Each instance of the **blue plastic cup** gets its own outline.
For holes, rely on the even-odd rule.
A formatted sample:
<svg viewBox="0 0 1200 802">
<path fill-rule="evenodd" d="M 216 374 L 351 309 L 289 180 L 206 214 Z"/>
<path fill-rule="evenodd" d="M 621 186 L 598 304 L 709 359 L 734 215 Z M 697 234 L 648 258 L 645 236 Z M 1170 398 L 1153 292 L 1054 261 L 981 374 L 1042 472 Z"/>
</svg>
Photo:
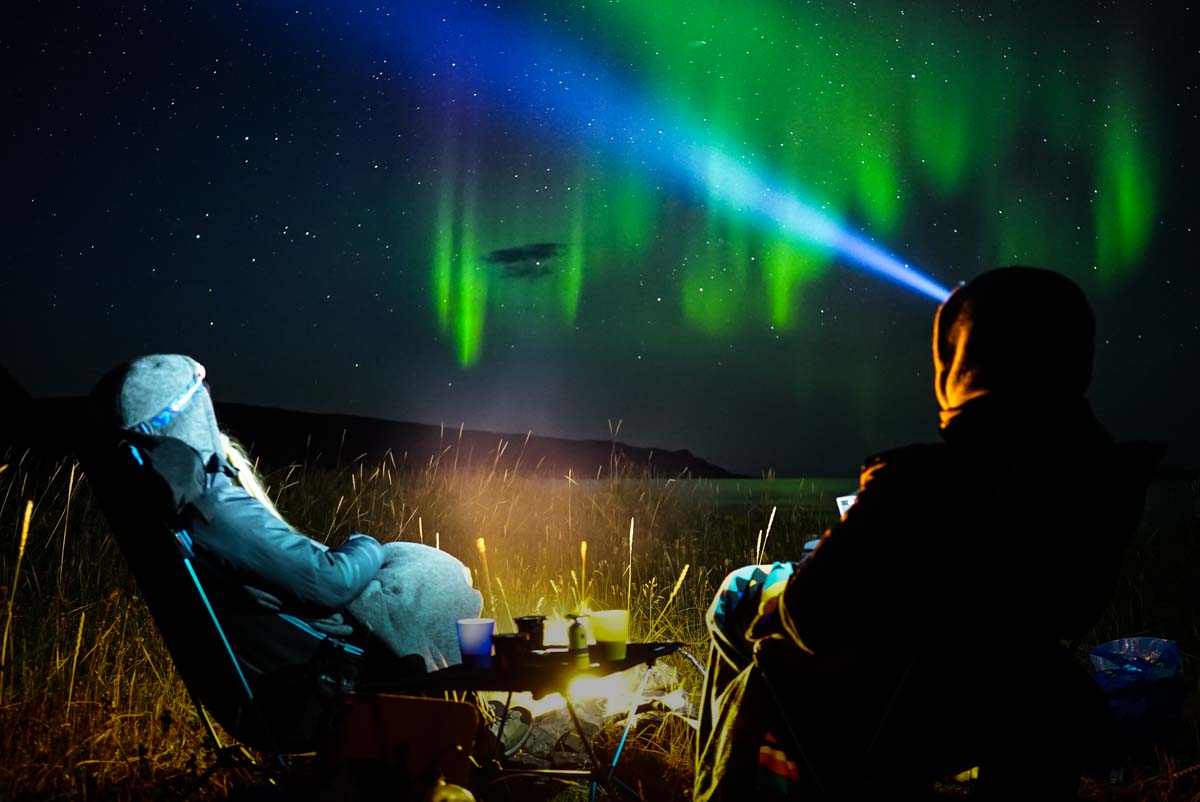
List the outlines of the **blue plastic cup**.
<svg viewBox="0 0 1200 802">
<path fill-rule="evenodd" d="M 495 621 L 491 618 L 460 618 L 456 623 L 459 645 L 463 663 L 469 667 L 483 669 L 491 667 L 492 655 L 492 637 L 494 633 Z"/>
</svg>

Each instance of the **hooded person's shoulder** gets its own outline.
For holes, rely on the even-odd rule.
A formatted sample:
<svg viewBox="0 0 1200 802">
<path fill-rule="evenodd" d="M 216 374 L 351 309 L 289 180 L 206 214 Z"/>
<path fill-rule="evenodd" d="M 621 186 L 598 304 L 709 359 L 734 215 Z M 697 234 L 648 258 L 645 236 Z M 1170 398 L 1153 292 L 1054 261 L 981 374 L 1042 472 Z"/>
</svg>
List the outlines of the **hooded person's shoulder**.
<svg viewBox="0 0 1200 802">
<path fill-rule="evenodd" d="M 921 484 L 939 475 L 943 475 L 950 467 L 951 453 L 944 443 L 922 443 L 910 445 L 873 454 L 864 460 L 860 468 L 860 491 L 870 486 L 874 488 L 910 483 Z"/>
</svg>

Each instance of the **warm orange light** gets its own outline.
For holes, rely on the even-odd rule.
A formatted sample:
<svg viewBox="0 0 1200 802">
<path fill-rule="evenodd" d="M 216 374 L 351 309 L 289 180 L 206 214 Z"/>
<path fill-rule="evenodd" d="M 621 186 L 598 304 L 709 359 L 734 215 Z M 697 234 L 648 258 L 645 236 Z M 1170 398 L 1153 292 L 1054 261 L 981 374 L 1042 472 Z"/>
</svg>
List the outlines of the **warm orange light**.
<svg viewBox="0 0 1200 802">
<path fill-rule="evenodd" d="M 631 706 L 641 678 L 642 667 L 637 667 L 603 677 L 581 676 L 574 678 L 568 686 L 568 694 L 577 705 L 586 700 L 603 699 L 606 713 L 612 715 L 623 712 Z M 565 707 L 565 697 L 559 693 L 552 693 L 536 700 L 527 692 L 513 693 L 512 704 L 528 708 L 535 718 L 542 716 Z M 682 698 L 681 707 L 687 701 L 685 692 L 680 688 L 678 693 Z M 499 694 L 502 698 L 508 694 Z"/>
<path fill-rule="evenodd" d="M 567 633 L 569 623 L 564 616 L 556 611 L 547 617 L 543 624 L 543 642 L 545 646 L 566 646 L 568 642 Z"/>
</svg>

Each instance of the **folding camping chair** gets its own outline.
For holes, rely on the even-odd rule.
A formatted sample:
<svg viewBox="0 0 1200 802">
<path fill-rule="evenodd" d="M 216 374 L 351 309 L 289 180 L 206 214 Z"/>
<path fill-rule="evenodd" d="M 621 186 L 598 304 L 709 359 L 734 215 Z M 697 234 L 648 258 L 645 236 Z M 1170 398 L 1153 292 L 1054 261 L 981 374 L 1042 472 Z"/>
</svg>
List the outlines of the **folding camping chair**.
<svg viewBox="0 0 1200 802">
<path fill-rule="evenodd" d="M 832 799 L 850 789 L 852 798 L 870 787 L 871 793 L 928 794 L 935 779 L 961 773 L 987 762 L 989 794 L 1006 794 L 1014 782 L 1024 788 L 1039 788 L 1044 799 L 1074 799 L 1073 772 L 1103 768 L 1113 731 L 1112 717 L 1104 697 L 1066 651 L 1040 662 L 1026 654 L 1029 696 L 994 686 L 1003 679 L 997 671 L 984 678 L 962 670 L 962 664 L 983 663 L 984 655 L 958 662 L 925 653 L 892 668 L 874 691 L 867 706 L 849 710 L 854 701 L 853 687 L 871 672 L 869 668 L 847 676 L 835 660 L 826 666 L 799 654 L 785 641 L 761 641 L 754 656 L 765 705 L 772 711 L 778 737 L 786 753 L 804 769 L 804 779 L 814 787 L 813 798 Z M 837 699 L 846 700 L 846 719 L 861 724 L 856 733 L 814 731 L 814 721 L 837 722 L 839 709 L 830 705 Z M 794 659 L 808 660 L 805 670 L 797 672 Z M 997 690 L 1004 704 L 989 700 Z"/>
<path fill-rule="evenodd" d="M 468 703 L 383 694 L 368 696 L 353 694 L 353 674 L 339 670 L 362 656 L 362 649 L 332 639 L 287 615 L 264 616 L 266 626 L 304 627 L 314 640 L 314 652 L 326 656 L 306 678 L 312 682 L 311 696 L 290 707 L 313 720 L 311 705 L 321 706 L 315 725 L 298 733 L 269 714 L 256 690 L 270 692 L 269 684 L 256 689 L 218 617 L 197 568 L 190 537 L 179 525 L 180 502 L 168 482 L 148 465 L 149 449 L 163 444 L 118 431 L 90 442 L 80 456 L 95 494 L 192 701 L 217 757 L 195 783 L 196 788 L 219 768 L 246 768 L 276 784 L 302 755 L 331 772 L 335 761 L 371 761 L 390 764 L 410 779 L 439 770 L 452 782 L 465 782 L 467 763 L 478 724 L 478 711 Z M 432 721 L 442 741 L 439 748 L 426 725 L 414 733 L 412 723 Z M 213 722 L 221 726 L 236 742 L 225 744 Z M 402 708 L 409 727 L 397 726 L 397 711 Z M 261 764 L 247 747 L 269 756 L 269 762 Z"/>
</svg>

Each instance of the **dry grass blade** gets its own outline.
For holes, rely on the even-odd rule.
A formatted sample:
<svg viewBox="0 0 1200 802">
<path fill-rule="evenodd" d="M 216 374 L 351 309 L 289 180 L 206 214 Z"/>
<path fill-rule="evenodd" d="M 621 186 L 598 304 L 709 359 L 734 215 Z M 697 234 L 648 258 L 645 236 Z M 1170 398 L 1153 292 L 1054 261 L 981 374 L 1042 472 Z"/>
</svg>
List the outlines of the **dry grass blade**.
<svg viewBox="0 0 1200 802">
<path fill-rule="evenodd" d="M 68 684 L 67 699 L 66 704 L 69 709 L 72 701 L 75 685 L 75 679 L 79 656 L 82 643 L 85 619 L 85 611 L 81 611 L 79 620 L 71 666 L 70 676 Z"/>
<path fill-rule="evenodd" d="M 5 693 L 5 671 L 10 654 L 9 642 L 12 629 L 14 609 L 14 604 L 27 542 L 33 507 L 33 500 L 28 500 L 25 505 L 19 540 L 17 559 L 8 596 L 5 623 L 2 639 L 0 639 L 0 705 L 4 703 Z"/>
</svg>

